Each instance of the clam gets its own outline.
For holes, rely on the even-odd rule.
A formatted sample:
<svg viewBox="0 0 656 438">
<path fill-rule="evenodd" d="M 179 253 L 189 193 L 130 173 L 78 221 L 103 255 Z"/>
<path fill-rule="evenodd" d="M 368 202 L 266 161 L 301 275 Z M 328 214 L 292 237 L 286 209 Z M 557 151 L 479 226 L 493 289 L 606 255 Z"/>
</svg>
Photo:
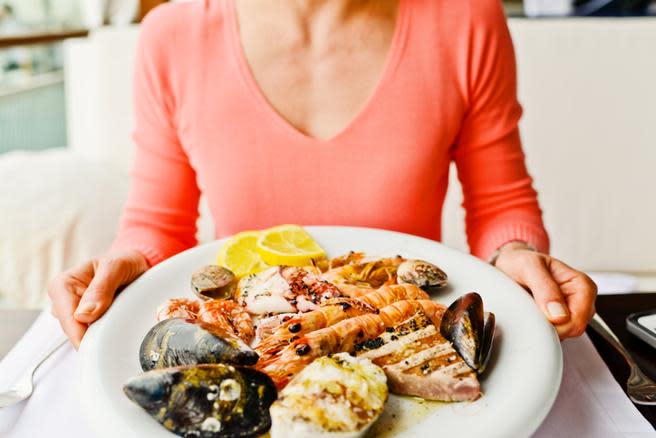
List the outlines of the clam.
<svg viewBox="0 0 656 438">
<path fill-rule="evenodd" d="M 444 287 L 447 283 L 447 274 L 435 265 L 422 260 L 409 259 L 403 262 L 398 266 L 397 273 L 397 280 L 399 284 L 407 283 L 415 285 L 426 290 L 434 289 Z"/>
<path fill-rule="evenodd" d="M 166 368 L 148 371 L 131 379 L 124 385 L 123 389 L 127 397 L 145 410 L 168 430 L 183 437 L 254 437 L 266 433 L 271 425 L 269 408 L 276 398 L 276 389 L 271 380 L 267 375 L 252 369 L 222 364 L 213 364 Z"/>
<path fill-rule="evenodd" d="M 469 366 L 479 374 L 484 371 L 491 352 L 495 326 L 495 318 L 493 313 L 484 313 L 483 303 L 479 294 L 473 292 L 464 295 L 453 302 L 445 312 L 442 318 L 440 329 L 441 334 L 452 343 L 456 350 Z"/>
<path fill-rule="evenodd" d="M 179 318 L 173 318 L 159 322 L 148 332 L 141 344 L 139 357 L 142 369 L 146 371 L 156 368 L 162 368 L 181 365 L 188 365 L 220 362 L 239 365 L 253 365 L 258 361 L 259 355 L 239 338 L 215 326 L 198 321 Z"/>
<path fill-rule="evenodd" d="M 192 292 L 200 298 L 205 300 L 210 299 L 231 299 L 236 286 L 235 276 L 233 272 L 226 268 L 216 265 L 207 265 L 192 274 L 191 281 Z"/>
</svg>

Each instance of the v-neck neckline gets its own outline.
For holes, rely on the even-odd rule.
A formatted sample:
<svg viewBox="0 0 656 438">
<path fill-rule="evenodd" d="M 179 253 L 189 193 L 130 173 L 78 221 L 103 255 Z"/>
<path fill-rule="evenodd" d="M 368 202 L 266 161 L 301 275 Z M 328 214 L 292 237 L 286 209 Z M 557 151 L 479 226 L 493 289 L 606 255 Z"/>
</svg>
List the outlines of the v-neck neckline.
<svg viewBox="0 0 656 438">
<path fill-rule="evenodd" d="M 240 36 L 238 20 L 234 0 L 224 0 L 223 2 L 231 49 L 239 70 L 239 77 L 251 95 L 260 111 L 276 125 L 289 135 L 306 143 L 323 144 L 332 143 L 345 136 L 354 129 L 360 122 L 375 106 L 375 102 L 382 93 L 386 84 L 396 68 L 406 38 L 408 17 L 406 0 L 399 0 L 397 18 L 392 39 L 383 68 L 372 91 L 360 108 L 348 122 L 334 134 L 324 139 L 317 138 L 303 132 L 296 127 L 285 117 L 274 108 L 256 81 L 244 51 Z"/>
</svg>

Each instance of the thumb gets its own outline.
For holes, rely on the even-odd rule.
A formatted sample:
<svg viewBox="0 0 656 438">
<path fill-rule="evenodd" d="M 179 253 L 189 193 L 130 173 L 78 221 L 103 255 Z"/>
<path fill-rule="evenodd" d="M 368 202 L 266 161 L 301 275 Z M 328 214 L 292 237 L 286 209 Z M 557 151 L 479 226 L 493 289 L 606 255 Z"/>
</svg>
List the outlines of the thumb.
<svg viewBox="0 0 656 438">
<path fill-rule="evenodd" d="M 570 316 L 564 295 L 556 282 L 553 278 L 547 265 L 548 261 L 543 257 L 536 257 L 534 263 L 526 266 L 522 274 L 524 284 L 531 292 L 537 305 L 551 323 L 557 325 L 565 323 L 570 320 Z"/>
<path fill-rule="evenodd" d="M 127 282 L 131 270 L 127 261 L 119 259 L 100 259 L 95 270 L 94 276 L 81 298 L 74 315 L 75 319 L 79 321 L 87 324 L 95 321 L 108 309 L 112 302 L 117 289 Z"/>
</svg>

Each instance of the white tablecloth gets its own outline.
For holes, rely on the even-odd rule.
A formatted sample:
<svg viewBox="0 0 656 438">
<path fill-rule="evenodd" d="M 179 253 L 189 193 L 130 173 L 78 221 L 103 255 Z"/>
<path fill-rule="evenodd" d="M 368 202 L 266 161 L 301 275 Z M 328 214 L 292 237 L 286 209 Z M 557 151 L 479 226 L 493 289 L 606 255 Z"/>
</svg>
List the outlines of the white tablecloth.
<svg viewBox="0 0 656 438">
<path fill-rule="evenodd" d="M 550 414 L 534 436 L 540 438 L 588 437 L 603 438 L 629 437 L 633 438 L 656 437 L 656 432 L 625 395 L 592 345 L 586 335 L 580 338 L 563 342 L 564 374 L 561 389 Z M 72 346 L 68 345 L 61 349 L 38 370 L 36 381 L 36 388 L 31 398 L 15 406 L 0 410 L 0 435 L 14 438 L 47 436 L 77 438 L 86 438 L 94 436 L 92 430 L 80 413 L 80 401 L 77 397 L 76 379 L 78 362 Z M 19 378 L 23 371 L 36 361 L 62 334 L 57 321 L 50 315 L 49 311 L 44 311 L 21 340 L 0 364 L 0 392 L 7 389 Z"/>
</svg>

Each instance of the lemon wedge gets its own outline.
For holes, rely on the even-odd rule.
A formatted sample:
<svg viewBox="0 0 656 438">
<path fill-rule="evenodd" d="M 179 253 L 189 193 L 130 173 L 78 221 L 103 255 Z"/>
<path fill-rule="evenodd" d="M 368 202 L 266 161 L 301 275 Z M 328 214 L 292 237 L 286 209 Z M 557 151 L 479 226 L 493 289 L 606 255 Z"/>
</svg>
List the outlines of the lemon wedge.
<svg viewBox="0 0 656 438">
<path fill-rule="evenodd" d="M 238 278 L 264 270 L 268 267 L 259 254 L 257 247 L 257 242 L 261 232 L 255 231 L 245 231 L 234 235 L 225 242 L 219 250 L 217 257 L 217 264 L 231 270 Z"/>
<path fill-rule="evenodd" d="M 303 228 L 297 225 L 281 225 L 262 231 L 257 242 L 257 251 L 266 264 L 273 265 L 304 266 L 311 264 L 312 259 L 321 259 L 326 257 L 325 251 L 313 239 Z"/>
</svg>

